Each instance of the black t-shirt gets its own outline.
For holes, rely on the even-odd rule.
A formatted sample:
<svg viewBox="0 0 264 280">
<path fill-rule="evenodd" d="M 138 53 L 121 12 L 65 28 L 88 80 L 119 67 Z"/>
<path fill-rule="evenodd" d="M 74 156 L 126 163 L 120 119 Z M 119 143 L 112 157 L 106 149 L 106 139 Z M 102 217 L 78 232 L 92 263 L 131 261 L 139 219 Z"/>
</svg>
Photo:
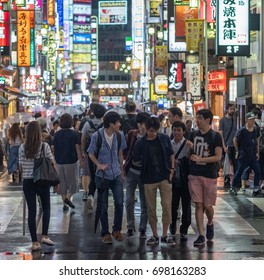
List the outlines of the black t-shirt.
<svg viewBox="0 0 264 280">
<path fill-rule="evenodd" d="M 238 158 L 240 159 L 244 159 L 248 160 L 257 159 L 256 157 L 257 151 L 257 139 L 260 135 L 260 131 L 255 126 L 253 131 L 251 132 L 245 127 L 243 127 L 237 131 L 236 137 L 238 144 Z"/>
<path fill-rule="evenodd" d="M 215 155 L 215 148 L 218 147 L 222 148 L 222 139 L 220 134 L 210 129 L 207 133 L 203 134 L 198 130 L 191 132 L 189 140 L 194 144 L 193 149 L 193 153 L 203 158 L 213 156 Z M 198 163 L 191 161 L 190 170 L 190 174 L 193 175 L 198 176 L 202 176 L 208 178 L 217 178 L 218 176 L 217 165 L 216 163 Z"/>
<path fill-rule="evenodd" d="M 157 137 L 153 140 L 147 140 L 148 157 L 147 158 L 145 170 L 144 169 L 143 183 L 148 184 L 156 183 L 160 182 L 164 180 L 168 180 L 169 176 L 168 170 L 166 170 L 164 159 L 164 156 L 162 152 L 162 147 L 159 139 Z"/>
<path fill-rule="evenodd" d="M 78 132 L 72 129 L 61 129 L 55 133 L 53 142 L 54 148 L 54 154 L 56 163 L 61 164 L 72 164 L 78 161 L 78 158 L 76 148 L 76 144 L 80 144 L 80 138 Z"/>
</svg>

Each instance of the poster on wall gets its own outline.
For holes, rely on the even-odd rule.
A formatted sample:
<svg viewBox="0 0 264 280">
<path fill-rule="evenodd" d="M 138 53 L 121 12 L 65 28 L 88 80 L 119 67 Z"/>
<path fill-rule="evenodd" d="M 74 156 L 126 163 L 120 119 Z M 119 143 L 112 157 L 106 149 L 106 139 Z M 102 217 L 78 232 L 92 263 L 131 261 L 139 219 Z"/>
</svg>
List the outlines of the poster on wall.
<svg viewBox="0 0 264 280">
<path fill-rule="evenodd" d="M 186 81 L 187 93 L 190 93 L 192 97 L 200 97 L 201 95 L 200 75 L 200 64 L 198 63 L 194 64 L 186 64 Z"/>
<path fill-rule="evenodd" d="M 186 89 L 186 84 L 183 71 L 185 63 L 183 61 L 179 60 L 169 60 L 168 63 L 168 91 L 176 92 L 177 91 L 185 91 Z"/>
<path fill-rule="evenodd" d="M 102 25 L 110 25 L 123 24 L 127 24 L 127 1 L 115 1 L 117 2 L 111 1 L 107 1 L 109 2 L 104 1 L 100 1 L 99 4 L 98 10 L 99 16 L 99 24 Z"/>
</svg>

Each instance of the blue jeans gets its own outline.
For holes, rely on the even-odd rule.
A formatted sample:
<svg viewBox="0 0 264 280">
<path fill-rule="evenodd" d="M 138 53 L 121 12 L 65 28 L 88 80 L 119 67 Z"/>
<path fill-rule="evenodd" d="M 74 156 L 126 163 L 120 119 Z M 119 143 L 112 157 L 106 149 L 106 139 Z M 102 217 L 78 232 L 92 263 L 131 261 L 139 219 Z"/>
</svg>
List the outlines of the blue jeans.
<svg viewBox="0 0 264 280">
<path fill-rule="evenodd" d="M 141 181 L 140 179 L 140 175 L 138 175 L 130 171 L 128 171 L 126 178 L 125 186 L 126 190 L 126 201 L 125 203 L 127 215 L 127 228 L 135 230 L 135 217 L 134 213 L 135 199 L 135 193 L 137 185 L 139 187 L 140 203 L 141 213 L 140 218 L 139 231 L 146 230 L 148 219 L 146 202 L 144 190 L 144 186 Z"/>
<path fill-rule="evenodd" d="M 99 192 L 101 192 L 102 198 L 101 205 L 96 206 L 101 208 L 101 212 L 100 216 L 101 226 L 102 227 L 101 232 L 101 236 L 106 236 L 104 235 L 109 234 L 108 211 L 108 201 L 109 189 L 111 189 L 113 195 L 114 203 L 114 224 L 112 228 L 113 231 L 121 231 L 122 227 L 123 211 L 123 202 L 124 198 L 123 191 L 123 184 L 122 180 L 121 175 L 120 175 L 113 180 L 104 179 L 102 182 L 102 178 L 97 176 L 95 178 L 96 187 L 98 191 L 98 195 L 100 195 Z M 103 187 L 104 191 L 99 190 Z"/>
<path fill-rule="evenodd" d="M 41 201 L 42 209 L 42 235 L 48 235 L 48 231 L 50 219 L 50 187 L 45 186 L 41 186 L 36 183 L 33 183 L 33 179 L 24 179 L 23 182 L 23 190 L 27 204 L 28 208 L 28 224 L 29 230 L 31 237 L 32 242 L 38 242 L 37 238 L 36 215 L 36 211 L 37 213 L 36 206 L 36 200 L 38 194 L 39 196 Z"/>
<path fill-rule="evenodd" d="M 247 167 L 250 167 L 254 172 L 254 187 L 255 187 L 259 188 L 260 174 L 260 168 L 259 163 L 257 160 L 257 159 L 248 160 L 244 159 L 238 159 L 237 164 L 237 169 L 232 181 L 232 186 L 233 188 L 239 185 L 240 185 L 242 175 L 244 171 Z"/>
</svg>

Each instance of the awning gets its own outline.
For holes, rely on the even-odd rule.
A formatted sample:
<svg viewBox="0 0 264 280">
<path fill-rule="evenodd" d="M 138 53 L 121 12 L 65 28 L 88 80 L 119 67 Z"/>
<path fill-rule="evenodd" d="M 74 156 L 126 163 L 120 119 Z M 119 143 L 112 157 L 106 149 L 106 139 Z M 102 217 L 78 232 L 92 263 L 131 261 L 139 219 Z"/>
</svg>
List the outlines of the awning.
<svg viewBox="0 0 264 280">
<path fill-rule="evenodd" d="M 14 98 L 21 97 L 28 97 L 28 95 L 21 91 L 17 88 L 9 86 L 5 86 L 2 90 L 1 88 L 0 91 L 9 95 L 12 95 L 16 97 Z M 13 97 L 12 99 L 14 99 Z"/>
<path fill-rule="evenodd" d="M 0 68 L 0 76 L 14 76 L 12 75 L 16 72 L 15 71 L 3 68 Z"/>
<path fill-rule="evenodd" d="M 1 95 L 0 98 L 0 104 L 7 105 L 9 104 L 9 101 L 3 97 Z"/>
</svg>

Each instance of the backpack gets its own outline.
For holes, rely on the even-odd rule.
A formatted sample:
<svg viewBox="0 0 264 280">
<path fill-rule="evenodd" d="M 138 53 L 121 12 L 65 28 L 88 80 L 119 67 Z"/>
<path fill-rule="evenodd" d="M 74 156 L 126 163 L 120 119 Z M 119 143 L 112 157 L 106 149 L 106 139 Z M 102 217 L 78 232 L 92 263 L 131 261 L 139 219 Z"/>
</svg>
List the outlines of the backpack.
<svg viewBox="0 0 264 280">
<path fill-rule="evenodd" d="M 91 136 L 99 129 L 103 127 L 103 122 L 99 125 L 95 125 L 91 119 L 87 119 L 87 121 L 89 124 L 90 128 L 88 130 L 87 139 L 86 137 L 86 142 L 84 150 L 87 151 L 91 141 Z"/>
<path fill-rule="evenodd" d="M 136 124 L 135 117 L 130 118 L 130 117 L 126 115 L 125 114 L 121 120 L 121 132 L 122 130 L 125 136 L 126 136 L 130 130 L 138 129 L 137 122 Z"/>
</svg>

